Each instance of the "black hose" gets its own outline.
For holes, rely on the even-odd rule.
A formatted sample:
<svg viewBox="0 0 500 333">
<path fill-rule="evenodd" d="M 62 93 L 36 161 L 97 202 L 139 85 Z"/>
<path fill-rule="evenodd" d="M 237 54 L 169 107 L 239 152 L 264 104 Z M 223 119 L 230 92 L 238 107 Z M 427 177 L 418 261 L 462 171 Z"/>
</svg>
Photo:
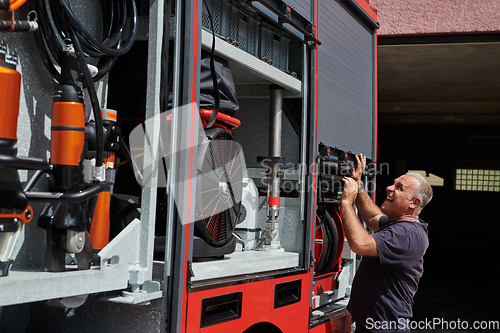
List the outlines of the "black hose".
<svg viewBox="0 0 500 333">
<path fill-rule="evenodd" d="M 59 62 L 60 56 L 65 46 L 62 41 L 70 36 L 70 29 L 75 31 L 83 51 L 87 56 L 96 60 L 99 73 L 94 77 L 93 81 L 99 80 L 107 74 L 116 61 L 116 57 L 124 54 L 129 51 L 135 41 L 137 26 L 137 8 L 134 0 L 101 0 L 103 28 L 102 40 L 98 40 L 87 31 L 82 25 L 72 11 L 67 0 L 33 0 L 32 9 L 38 13 L 40 29 L 34 35 L 40 55 L 46 67 L 58 83 L 60 78 L 59 70 L 60 66 Z M 127 18 L 130 22 L 127 30 Z"/>
<path fill-rule="evenodd" d="M 83 27 L 69 7 L 69 3 L 65 0 L 59 0 L 59 3 L 67 16 L 69 22 L 74 30 L 87 41 L 98 51 L 100 51 L 108 55 L 119 56 L 124 54 L 129 51 L 132 46 L 135 39 L 137 23 L 137 11 L 135 3 L 133 0 L 128 0 L 132 7 L 133 13 L 133 18 L 131 24 L 130 30 L 131 35 L 130 36 L 123 46 L 121 46 L 119 40 L 115 47 L 113 47 L 106 45 L 95 38 Z M 123 23 L 119 30 L 121 31 L 124 24 Z M 125 6 L 123 8 L 126 14 Z"/>
<path fill-rule="evenodd" d="M 35 41 L 36 41 L 37 48 L 44 64 L 56 82 L 60 83 L 60 73 L 54 64 L 54 58 L 58 61 L 61 57 L 63 47 L 59 41 L 53 30 L 53 21 L 52 16 L 48 14 L 47 9 L 43 0 L 35 0 L 32 4 L 32 9 L 37 13 L 40 24 L 38 30 L 34 32 Z"/>
<path fill-rule="evenodd" d="M 100 106 L 97 98 L 97 94 L 92 79 L 91 75 L 84 57 L 84 54 L 79 41 L 74 30 L 70 29 L 69 33 L 70 33 L 73 44 L 77 58 L 80 64 L 84 79 L 86 85 L 88 89 L 94 115 L 96 126 L 96 167 L 101 167 L 103 163 L 104 152 L 103 131 L 103 127 L 102 116 Z"/>
<path fill-rule="evenodd" d="M 100 167 L 103 162 L 104 151 L 102 117 L 96 91 L 93 82 L 98 80 L 105 76 L 114 65 L 118 56 L 122 55 L 129 51 L 135 41 L 137 25 L 137 12 L 135 0 L 102 0 L 101 5 L 103 16 L 103 37 L 100 42 L 84 28 L 72 11 L 67 0 L 33 0 L 33 9 L 39 14 L 40 29 L 35 34 L 36 43 L 43 62 L 58 84 L 61 78 L 59 60 L 65 46 L 63 40 L 70 36 L 83 74 L 83 83 L 88 90 L 96 126 L 97 151 L 96 156 L 96 166 Z M 86 55 L 97 60 L 98 73 L 93 79 L 87 67 Z M 125 32 L 128 16 L 131 21 L 127 32 Z M 127 41 L 123 40 L 126 35 Z"/>
</svg>

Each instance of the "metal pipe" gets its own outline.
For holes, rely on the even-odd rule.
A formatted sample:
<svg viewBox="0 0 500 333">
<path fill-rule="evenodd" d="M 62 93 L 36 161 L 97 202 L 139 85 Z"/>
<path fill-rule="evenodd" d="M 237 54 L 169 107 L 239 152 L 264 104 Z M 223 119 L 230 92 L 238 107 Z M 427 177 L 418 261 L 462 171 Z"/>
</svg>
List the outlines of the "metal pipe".
<svg viewBox="0 0 500 333">
<path fill-rule="evenodd" d="M 282 123 L 282 104 L 283 88 L 275 85 L 270 87 L 270 107 L 269 130 L 269 157 L 277 157 L 281 156 L 281 145 Z M 279 215 L 280 180 L 278 176 L 280 165 L 280 163 L 269 163 L 268 168 L 268 204 L 268 216 L 275 217 Z"/>
<path fill-rule="evenodd" d="M 280 244 L 278 216 L 279 212 L 280 182 L 278 175 L 282 159 L 281 154 L 282 115 L 282 108 L 283 88 L 272 84 L 270 87 L 270 107 L 269 130 L 269 157 L 271 161 L 268 164 L 267 176 L 268 180 L 268 214 L 269 219 L 266 224 L 266 245 L 267 249 L 284 251 Z"/>
<path fill-rule="evenodd" d="M 82 191 L 73 193 L 49 192 L 27 192 L 26 195 L 28 201 L 49 202 L 58 202 L 79 203 L 89 199 L 94 196 L 98 195 L 100 193 L 105 191 L 109 191 L 109 184 L 105 183 L 98 183 Z"/>
</svg>

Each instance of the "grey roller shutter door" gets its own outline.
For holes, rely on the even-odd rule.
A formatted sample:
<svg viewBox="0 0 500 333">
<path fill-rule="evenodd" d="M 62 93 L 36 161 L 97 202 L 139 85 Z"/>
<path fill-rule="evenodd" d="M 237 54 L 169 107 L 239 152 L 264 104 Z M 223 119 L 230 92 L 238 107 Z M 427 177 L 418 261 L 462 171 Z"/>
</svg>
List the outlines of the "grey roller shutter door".
<svg viewBox="0 0 500 333">
<path fill-rule="evenodd" d="M 374 92 L 375 78 L 374 74 L 375 64 L 375 29 L 361 19 L 357 12 L 350 8 L 347 1 L 337 0 L 322 0 L 319 4 L 318 36 L 322 43 L 318 52 L 319 59 L 318 96 L 318 142 L 323 142 L 327 145 L 356 153 L 362 153 L 370 158 L 374 158 L 375 105 Z"/>
</svg>

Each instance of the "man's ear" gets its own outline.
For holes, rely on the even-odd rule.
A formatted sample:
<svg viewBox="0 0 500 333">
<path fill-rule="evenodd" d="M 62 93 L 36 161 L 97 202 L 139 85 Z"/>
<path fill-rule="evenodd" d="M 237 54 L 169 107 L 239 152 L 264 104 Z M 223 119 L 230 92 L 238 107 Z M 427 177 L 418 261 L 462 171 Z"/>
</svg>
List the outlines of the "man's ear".
<svg viewBox="0 0 500 333">
<path fill-rule="evenodd" d="M 419 198 L 412 198 L 410 204 L 410 208 L 418 208 L 420 205 L 422 200 Z"/>
</svg>

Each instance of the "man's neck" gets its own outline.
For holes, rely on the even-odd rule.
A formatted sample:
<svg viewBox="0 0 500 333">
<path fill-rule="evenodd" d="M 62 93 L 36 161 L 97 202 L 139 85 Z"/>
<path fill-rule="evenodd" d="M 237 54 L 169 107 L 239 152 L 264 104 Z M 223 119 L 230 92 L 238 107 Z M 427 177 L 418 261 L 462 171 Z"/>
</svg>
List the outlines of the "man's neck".
<svg viewBox="0 0 500 333">
<path fill-rule="evenodd" d="M 413 221 L 420 222 L 419 216 L 418 215 L 410 214 L 404 214 L 394 218 L 389 218 L 390 223 L 391 222 L 401 220 Z"/>
</svg>

